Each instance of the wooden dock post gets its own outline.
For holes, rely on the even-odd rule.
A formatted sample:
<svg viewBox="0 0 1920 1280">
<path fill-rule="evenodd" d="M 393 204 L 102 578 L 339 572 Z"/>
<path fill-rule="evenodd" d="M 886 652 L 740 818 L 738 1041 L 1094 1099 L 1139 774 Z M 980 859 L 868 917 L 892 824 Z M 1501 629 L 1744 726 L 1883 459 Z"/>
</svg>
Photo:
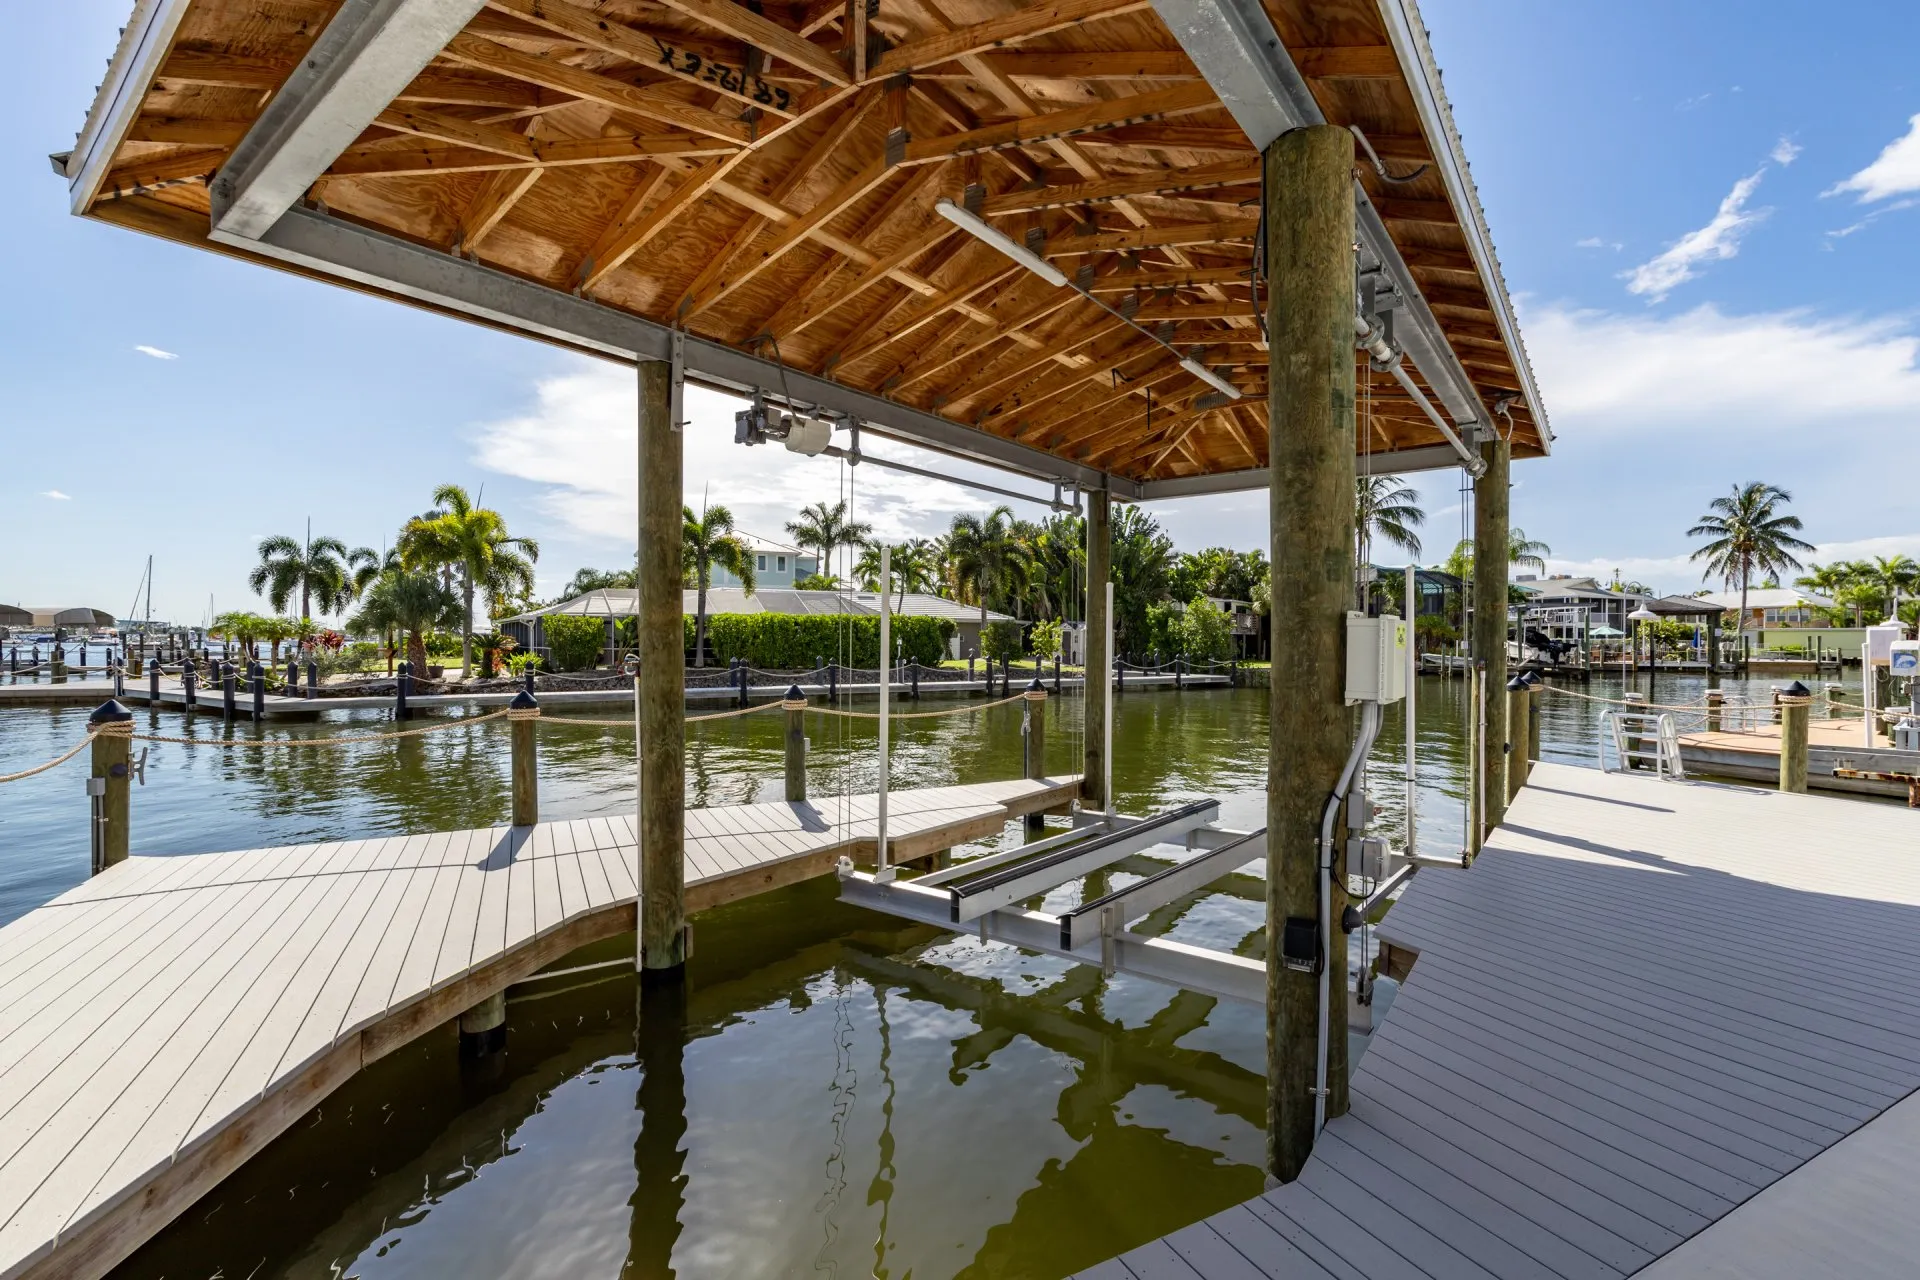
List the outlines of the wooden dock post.
<svg viewBox="0 0 1920 1280">
<path fill-rule="evenodd" d="M 673 414 L 672 365 L 661 360 L 638 361 L 639 410 L 638 449 L 639 495 L 637 585 L 638 722 L 638 834 L 640 849 L 639 961 L 644 977 L 678 977 L 687 958 L 684 876 L 684 663 L 682 609 L 683 433 Z"/>
<path fill-rule="evenodd" d="M 1717 689 L 1711 689 L 1705 694 L 1706 712 L 1706 728 L 1708 732 L 1717 732 L 1721 731 L 1725 693 Z"/>
<path fill-rule="evenodd" d="M 1812 694 L 1796 680 L 1778 695 L 1781 730 L 1781 741 L 1778 789 L 1783 792 L 1805 794 L 1808 789 L 1809 754 L 1809 728 Z"/>
<path fill-rule="evenodd" d="M 1486 804 L 1481 819 L 1485 832 L 1500 824 L 1510 792 L 1507 776 L 1507 755 L 1498 746 L 1510 741 L 1506 726 L 1508 699 L 1498 696 L 1508 678 L 1507 665 L 1509 550 L 1510 449 L 1508 443 L 1496 437 L 1480 446 L 1486 469 L 1474 484 L 1475 546 L 1474 550 L 1472 646 L 1476 657 L 1486 664 L 1487 761 Z"/>
<path fill-rule="evenodd" d="M 1347 1111 L 1347 937 L 1337 924 L 1347 903 L 1339 854 L 1331 878 L 1333 928 L 1320 930 L 1320 827 L 1323 808 L 1338 783 L 1354 732 L 1344 699 L 1345 619 L 1353 591 L 1355 453 L 1354 140 L 1346 129 L 1320 124 L 1283 133 L 1264 151 L 1269 353 L 1270 523 L 1274 635 L 1287 638 L 1274 652 L 1270 696 L 1267 826 L 1268 1169 L 1283 1182 L 1297 1177 L 1315 1142 L 1318 1021 L 1324 1013 L 1330 1030 L 1325 1115 L 1336 1117 Z M 1283 937 L 1320 935 L 1300 968 L 1283 958 Z M 1320 970 L 1331 977 L 1329 1008 L 1319 1008 Z"/>
<path fill-rule="evenodd" d="M 222 662 L 220 668 L 223 720 L 230 725 L 236 717 L 237 676 L 231 662 Z"/>
<path fill-rule="evenodd" d="M 1502 755 L 1505 761 L 1506 786 L 1505 797 L 1509 803 L 1518 795 L 1526 781 L 1529 734 L 1530 689 L 1524 677 L 1516 674 L 1506 685 L 1506 725 L 1508 736 Z"/>
<path fill-rule="evenodd" d="M 408 698 L 412 682 L 410 660 L 401 660 L 396 667 L 396 683 L 394 717 L 395 721 L 407 721 L 410 717 Z"/>
<path fill-rule="evenodd" d="M 461 1014 L 458 1020 L 460 1055 L 469 1058 L 485 1057 L 505 1047 L 506 1000 L 504 989 L 495 993 Z"/>
<path fill-rule="evenodd" d="M 317 697 L 319 675 L 317 660 L 310 656 L 306 664 L 306 684 L 304 696 L 309 700 Z"/>
<path fill-rule="evenodd" d="M 183 689 L 183 706 L 190 713 L 197 713 L 197 672 L 191 653 L 183 655 L 181 677 Z"/>
<path fill-rule="evenodd" d="M 51 677 L 53 683 L 65 683 L 67 679 L 67 666 L 64 645 L 56 642 L 52 648 L 51 667 Z"/>
<path fill-rule="evenodd" d="M 536 731 L 541 710 L 538 701 L 522 689 L 509 703 L 506 715 L 510 725 L 511 745 L 511 823 L 515 826 L 530 826 L 538 821 L 538 773 Z"/>
<path fill-rule="evenodd" d="M 806 766 L 807 740 L 805 730 L 805 714 L 809 702 L 797 683 L 789 686 L 782 704 L 785 714 L 784 768 L 785 798 L 789 803 L 804 802 L 807 798 Z"/>
<path fill-rule="evenodd" d="M 161 660 L 157 655 L 147 659 L 146 663 L 149 686 L 149 707 L 157 707 L 160 703 Z"/>
<path fill-rule="evenodd" d="M 1040 779 L 1046 777 L 1046 714 L 1049 695 L 1040 677 L 1036 675 L 1025 690 L 1024 745 L 1024 776 L 1029 779 Z M 1037 810 L 1026 815 L 1025 830 L 1031 835 L 1044 831 L 1045 815 Z"/>
<path fill-rule="evenodd" d="M 839 664 L 835 661 L 829 663 L 827 667 L 828 681 L 828 705 L 838 705 L 838 684 Z"/>
<path fill-rule="evenodd" d="M 250 663 L 251 719 L 257 725 L 264 722 L 265 714 L 265 702 L 266 672 L 257 660 Z"/>
<path fill-rule="evenodd" d="M 1538 676 L 1529 677 L 1527 729 L 1527 773 L 1530 778 L 1532 764 L 1541 760 L 1542 724 L 1541 710 L 1544 704 L 1541 699 L 1543 688 L 1546 682 Z"/>
<path fill-rule="evenodd" d="M 1109 584 L 1111 563 L 1110 493 L 1103 488 L 1086 491 L 1085 604 L 1084 610 L 1083 683 L 1084 747 L 1080 795 L 1083 809 L 1104 813 L 1111 801 L 1106 792 L 1107 764 L 1105 754 L 1114 693 L 1110 644 Z"/>
<path fill-rule="evenodd" d="M 908 667 L 909 693 L 910 700 L 917 701 L 920 697 L 920 664 L 915 660 L 911 660 Z"/>
<path fill-rule="evenodd" d="M 93 845 L 92 874 L 97 874 L 129 857 L 130 778 L 129 773 L 133 713 L 117 700 L 109 700 L 90 713 L 92 781 L 89 789 L 99 788 Z"/>
</svg>

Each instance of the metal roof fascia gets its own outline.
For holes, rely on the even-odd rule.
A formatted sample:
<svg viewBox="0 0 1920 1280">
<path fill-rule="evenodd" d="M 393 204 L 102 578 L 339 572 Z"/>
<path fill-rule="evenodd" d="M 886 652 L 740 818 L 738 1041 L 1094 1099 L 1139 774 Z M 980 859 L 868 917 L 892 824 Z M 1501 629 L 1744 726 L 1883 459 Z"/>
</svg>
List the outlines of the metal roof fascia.
<svg viewBox="0 0 1920 1280">
<path fill-rule="evenodd" d="M 70 212 L 83 215 L 96 196 L 125 135 L 140 112 L 148 88 L 163 63 L 188 8 L 188 0 L 141 0 L 128 22 L 64 168 L 70 188 Z"/>
<path fill-rule="evenodd" d="M 1229 472 L 1144 481 L 1139 484 L 1140 494 L 1136 501 L 1145 502 L 1262 489 L 1269 485 L 1269 469 L 1257 468 Z M 1356 456 L 1356 471 L 1361 476 L 1395 474 L 1447 469 L 1460 465 L 1460 458 L 1450 445 L 1439 444 L 1411 449 Z"/>
</svg>

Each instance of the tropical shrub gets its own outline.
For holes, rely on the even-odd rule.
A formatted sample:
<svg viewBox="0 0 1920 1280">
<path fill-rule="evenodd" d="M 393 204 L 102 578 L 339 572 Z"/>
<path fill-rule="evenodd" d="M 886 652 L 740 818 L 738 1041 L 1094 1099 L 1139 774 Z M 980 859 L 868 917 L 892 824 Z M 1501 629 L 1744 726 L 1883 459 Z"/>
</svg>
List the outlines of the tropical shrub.
<svg viewBox="0 0 1920 1280">
<path fill-rule="evenodd" d="M 1196 594 L 1179 620 L 1176 630 L 1178 649 L 1191 661 L 1221 660 L 1227 657 L 1231 650 L 1231 626 L 1228 615 L 1203 595 Z"/>
<path fill-rule="evenodd" d="M 530 670 L 538 670 L 542 664 L 540 655 L 529 651 L 509 654 L 505 659 L 505 668 L 513 677 L 520 677 Z"/>
<path fill-rule="evenodd" d="M 1061 652 L 1062 636 L 1062 627 L 1059 619 L 1047 619 L 1034 624 L 1027 636 L 1032 653 L 1036 658 L 1047 659 L 1053 658 Z"/>
<path fill-rule="evenodd" d="M 590 669 L 596 665 L 605 647 L 606 631 L 604 621 L 600 618 L 569 614 L 549 614 L 542 621 L 554 670 L 565 671 Z"/>
<path fill-rule="evenodd" d="M 709 643 L 715 658 L 724 663 L 739 657 L 756 668 L 779 670 L 810 670 L 819 658 L 868 669 L 879 665 L 879 619 L 873 616 L 760 614 L 720 614 L 709 617 Z M 891 632 L 904 660 L 932 666 L 943 660 L 956 627 L 950 619 L 906 617 L 891 620 Z M 686 646 L 692 646 L 691 620 L 687 621 Z"/>
<path fill-rule="evenodd" d="M 1016 620 L 997 620 L 987 623 L 981 630 L 981 647 L 983 655 L 990 661 L 1012 660 L 1021 656 L 1023 651 L 1023 626 Z"/>
</svg>

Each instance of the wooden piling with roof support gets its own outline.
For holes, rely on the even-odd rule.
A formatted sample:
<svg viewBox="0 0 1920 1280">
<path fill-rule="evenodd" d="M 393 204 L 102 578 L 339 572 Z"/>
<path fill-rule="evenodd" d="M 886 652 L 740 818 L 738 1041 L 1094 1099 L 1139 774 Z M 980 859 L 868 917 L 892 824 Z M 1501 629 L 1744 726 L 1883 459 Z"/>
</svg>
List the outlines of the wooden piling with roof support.
<svg viewBox="0 0 1920 1280">
<path fill-rule="evenodd" d="M 639 419 L 638 628 L 639 824 L 641 900 L 638 913 L 640 964 L 644 976 L 678 973 L 686 960 L 684 866 L 684 696 L 681 537 L 683 518 L 683 435 L 672 416 L 671 367 L 666 361 L 643 360 L 638 363 Z"/>
<path fill-rule="evenodd" d="M 1265 151 L 1267 206 L 1271 548 L 1274 634 L 1290 637 L 1272 656 L 1267 817 L 1268 949 L 1268 1167 L 1283 1182 L 1298 1177 L 1314 1142 L 1319 980 L 1314 972 L 1286 967 L 1281 944 L 1289 919 L 1319 922 L 1318 845 L 1322 809 L 1339 778 L 1354 732 L 1344 698 L 1345 619 L 1352 593 L 1355 462 L 1352 135 L 1339 127 L 1315 126 L 1282 134 Z M 1316 950 L 1331 975 L 1327 1116 L 1345 1113 L 1347 1065 L 1346 940 L 1337 923 L 1346 904 L 1343 878 L 1335 868 L 1331 927 Z"/>
<path fill-rule="evenodd" d="M 1473 597 L 1474 605 L 1472 643 L 1475 656 L 1485 664 L 1487 769 L 1485 810 L 1481 816 L 1482 832 L 1490 831 L 1503 817 L 1509 794 L 1506 753 L 1499 748 L 1507 741 L 1508 699 L 1499 695 L 1507 683 L 1507 601 L 1509 570 L 1509 498 L 1510 448 L 1506 441 L 1497 438 L 1486 441 L 1480 448 L 1486 468 L 1474 485 L 1475 544 Z"/>
<path fill-rule="evenodd" d="M 1084 753 L 1081 784 L 1082 808 L 1102 812 L 1107 810 L 1105 745 L 1107 722 L 1112 713 L 1113 683 L 1110 673 L 1108 584 L 1111 564 L 1110 493 L 1104 489 L 1086 491 L 1086 597 L 1084 643 Z"/>
</svg>

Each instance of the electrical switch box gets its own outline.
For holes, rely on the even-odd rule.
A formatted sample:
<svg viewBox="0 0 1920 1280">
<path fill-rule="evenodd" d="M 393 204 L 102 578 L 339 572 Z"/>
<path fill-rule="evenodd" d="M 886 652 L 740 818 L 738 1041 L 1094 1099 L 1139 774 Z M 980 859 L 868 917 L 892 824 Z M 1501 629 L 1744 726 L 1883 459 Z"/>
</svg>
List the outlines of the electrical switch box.
<svg viewBox="0 0 1920 1280">
<path fill-rule="evenodd" d="M 1350 705 L 1367 702 L 1386 704 L 1401 701 L 1407 695 L 1409 628 L 1405 620 L 1390 614 L 1373 617 L 1357 612 L 1349 612 L 1346 619 L 1347 639 L 1345 702 Z"/>
<path fill-rule="evenodd" d="M 1920 677 L 1920 640 L 1897 639 L 1890 642 L 1888 648 L 1888 663 L 1891 675 L 1896 678 L 1911 678 Z"/>
</svg>

